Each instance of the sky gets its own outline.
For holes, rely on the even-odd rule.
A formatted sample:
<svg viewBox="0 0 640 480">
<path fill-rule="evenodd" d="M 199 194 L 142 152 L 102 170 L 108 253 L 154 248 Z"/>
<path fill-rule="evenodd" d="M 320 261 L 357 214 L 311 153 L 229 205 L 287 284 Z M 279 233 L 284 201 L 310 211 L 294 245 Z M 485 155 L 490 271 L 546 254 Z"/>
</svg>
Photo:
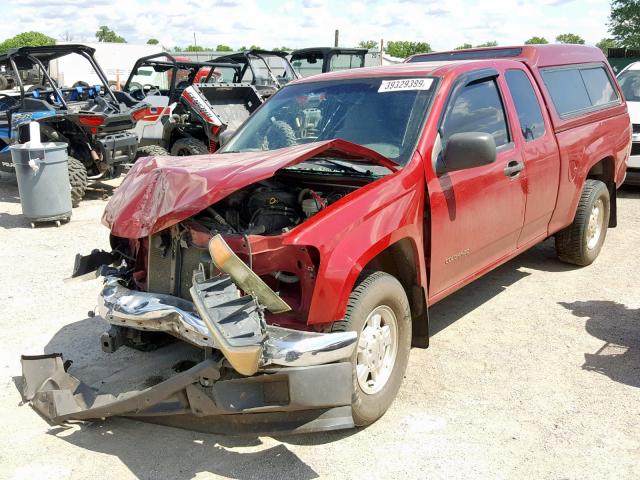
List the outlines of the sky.
<svg viewBox="0 0 640 480">
<path fill-rule="evenodd" d="M 80 42 L 95 41 L 95 33 L 100 25 L 107 25 L 130 43 L 145 43 L 150 38 L 156 38 L 166 47 L 193 45 L 194 31 L 198 45 L 214 47 L 223 44 L 236 48 L 255 45 L 265 48 L 286 47 L 297 48 L 333 45 L 334 29 L 340 29 L 340 46 L 355 46 L 361 40 L 403 40 L 428 42 L 434 50 L 450 49 L 465 43 L 478 44 L 494 40 L 501 45 L 520 44 L 532 36 L 543 36 L 552 42 L 559 33 L 577 33 L 591 45 L 608 36 L 607 27 L 610 0 L 503 0 L 490 2 L 471 0 L 365 0 L 155 0 L 91 0 L 0 0 L 0 16 L 12 22 L 3 22 L 0 41 L 23 31 L 36 30 L 59 40 L 68 38 Z"/>
</svg>

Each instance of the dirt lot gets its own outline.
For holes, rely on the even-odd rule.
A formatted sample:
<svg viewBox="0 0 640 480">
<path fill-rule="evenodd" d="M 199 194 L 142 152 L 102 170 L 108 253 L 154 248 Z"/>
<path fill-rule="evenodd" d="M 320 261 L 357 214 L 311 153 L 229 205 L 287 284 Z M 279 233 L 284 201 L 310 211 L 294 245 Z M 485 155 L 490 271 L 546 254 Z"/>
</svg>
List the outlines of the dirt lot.
<svg viewBox="0 0 640 480">
<path fill-rule="evenodd" d="M 99 281 L 63 285 L 62 279 L 69 274 L 75 253 L 108 246 L 107 229 L 98 222 L 105 203 L 97 193 L 73 212 L 72 222 L 62 227 L 49 226 L 32 230 L 21 214 L 17 191 L 9 176 L 0 176 L 0 328 L 0 386 L 0 478 L 112 478 L 179 479 L 223 477 L 308 479 L 317 478 L 503 478 L 614 479 L 640 478 L 640 189 L 620 192 L 618 228 L 609 232 L 601 257 L 589 268 L 577 269 L 556 262 L 551 241 L 536 247 L 432 308 L 432 341 L 429 350 L 413 350 L 400 396 L 382 419 L 367 429 L 286 437 L 239 438 L 202 434 L 119 418 L 65 428 L 51 427 L 22 401 L 14 383 L 20 372 L 19 354 L 63 351 L 74 363 L 71 373 L 102 375 L 90 362 L 106 358 L 99 348 L 98 335 L 105 329 L 102 320 L 86 316 L 95 304 Z M 123 349 L 114 354 L 122 361 L 135 357 Z"/>
</svg>

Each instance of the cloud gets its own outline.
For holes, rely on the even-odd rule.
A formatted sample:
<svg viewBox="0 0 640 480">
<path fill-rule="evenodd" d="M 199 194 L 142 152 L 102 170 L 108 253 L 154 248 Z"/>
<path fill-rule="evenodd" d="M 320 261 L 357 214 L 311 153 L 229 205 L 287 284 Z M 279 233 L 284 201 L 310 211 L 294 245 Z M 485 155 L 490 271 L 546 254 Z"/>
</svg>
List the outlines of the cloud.
<svg viewBox="0 0 640 480">
<path fill-rule="evenodd" d="M 529 37 L 539 35 L 551 40 L 561 33 L 573 32 L 580 35 L 592 44 L 607 36 L 607 19 L 610 9 L 609 0 L 541 0 L 535 3 L 522 0 L 503 0 L 499 2 L 484 2 L 477 0 L 402 0 L 395 2 L 376 0 L 355 0 L 349 3 L 342 0 L 113 0 L 100 3 L 84 0 L 16 0 L 0 2 L 0 15 L 13 21 L 3 23 L 2 36 L 9 37 L 24 31 L 35 30 L 60 39 L 67 31 L 75 41 L 95 41 L 95 33 L 100 25 L 107 25 L 131 43 L 145 43 L 148 38 L 156 38 L 167 47 L 192 45 L 195 31 L 199 45 L 213 46 L 225 44 L 236 48 L 253 44 L 268 48 L 283 46 L 301 47 L 333 45 L 334 29 L 340 29 L 340 43 L 346 46 L 356 45 L 360 40 L 374 39 L 424 41 L 437 49 L 449 49 L 466 42 L 474 44 L 495 40 L 502 44 L 521 44 Z"/>
</svg>

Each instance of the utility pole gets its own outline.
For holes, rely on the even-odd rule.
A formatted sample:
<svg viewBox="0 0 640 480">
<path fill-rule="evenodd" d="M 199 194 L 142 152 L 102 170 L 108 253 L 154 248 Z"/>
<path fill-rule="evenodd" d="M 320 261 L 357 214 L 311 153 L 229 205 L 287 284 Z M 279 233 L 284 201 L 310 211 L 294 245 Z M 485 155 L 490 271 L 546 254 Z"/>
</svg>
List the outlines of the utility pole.
<svg viewBox="0 0 640 480">
<path fill-rule="evenodd" d="M 339 41 L 339 30 L 337 29 L 335 30 L 334 47 L 338 47 Z"/>
</svg>

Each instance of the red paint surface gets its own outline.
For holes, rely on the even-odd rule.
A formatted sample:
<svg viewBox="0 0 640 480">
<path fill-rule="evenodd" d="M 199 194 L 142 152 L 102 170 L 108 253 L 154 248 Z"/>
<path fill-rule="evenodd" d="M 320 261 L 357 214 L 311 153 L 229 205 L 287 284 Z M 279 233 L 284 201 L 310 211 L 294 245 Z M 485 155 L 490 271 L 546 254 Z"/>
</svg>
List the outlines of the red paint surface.
<svg viewBox="0 0 640 480">
<path fill-rule="evenodd" d="M 616 186 L 622 182 L 630 141 L 630 123 L 624 100 L 618 105 L 566 120 L 558 119 L 537 71 L 537 65 L 559 65 L 564 63 L 605 62 L 599 49 L 555 46 L 538 51 L 535 47 L 526 47 L 527 58 L 443 63 L 414 63 L 380 68 L 347 70 L 299 81 L 295 83 L 345 78 L 431 75 L 441 80 L 414 156 L 402 169 L 353 192 L 284 234 L 271 237 L 250 236 L 260 272 L 295 267 L 293 260 L 300 260 L 305 270 L 313 269 L 314 285 L 306 281 L 297 308 L 308 310 L 307 325 L 324 325 L 343 317 L 349 295 L 360 273 L 372 259 L 397 241 L 409 241 L 416 264 L 416 283 L 425 289 L 432 304 L 572 222 L 582 187 L 591 167 L 602 160 L 611 161 Z M 325 152 L 352 157 L 365 156 L 392 168 L 383 157 L 344 141 L 336 140 L 265 152 L 172 158 L 159 156 L 136 164 L 107 206 L 103 219 L 117 237 L 140 238 L 182 221 L 238 189 L 267 178 L 280 169 Z M 489 67 L 499 71 L 498 82 L 508 114 L 513 143 L 501 150 L 494 164 L 437 176 L 431 162 L 440 119 L 453 83 L 462 73 Z M 507 69 L 523 69 L 532 81 L 544 113 L 545 136 L 531 142 L 524 142 L 510 94 L 501 74 Z M 506 164 L 516 158 L 526 165 L 519 177 L 510 178 L 502 174 Z M 229 240 L 237 251 L 243 253 L 242 239 Z M 317 270 L 309 252 L 317 252 L 319 259 Z"/>
</svg>

